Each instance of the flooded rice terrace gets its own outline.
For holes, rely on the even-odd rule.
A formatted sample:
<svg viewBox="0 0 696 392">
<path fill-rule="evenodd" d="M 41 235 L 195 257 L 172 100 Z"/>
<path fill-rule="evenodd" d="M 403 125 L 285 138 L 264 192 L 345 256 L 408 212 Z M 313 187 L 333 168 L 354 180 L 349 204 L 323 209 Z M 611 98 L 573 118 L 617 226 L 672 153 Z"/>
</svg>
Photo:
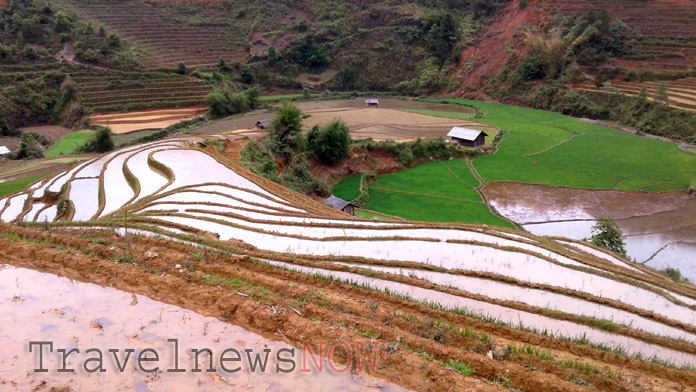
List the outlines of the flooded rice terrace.
<svg viewBox="0 0 696 392">
<path fill-rule="evenodd" d="M 502 215 L 516 222 L 535 235 L 560 236 L 578 240 L 591 237 L 591 229 L 598 218 L 611 217 L 624 233 L 628 255 L 632 259 L 656 269 L 677 268 L 687 278 L 696 283 L 696 197 L 683 192 L 669 192 L 660 194 L 601 190 L 587 190 L 539 185 L 500 182 L 487 184 L 483 191 L 490 204 Z"/>
<path fill-rule="evenodd" d="M 277 352 L 284 359 L 291 358 L 290 346 L 282 342 L 270 340 L 239 327 L 181 308 L 152 300 L 146 297 L 96 285 L 78 282 L 58 276 L 0 264 L 0 370 L 0 390 L 44 390 L 67 387 L 71 390 L 93 390 L 97 384 L 102 391 L 157 391 L 190 390 L 209 391 L 226 390 L 277 391 L 305 390 L 328 391 L 338 389 L 360 391 L 390 391 L 403 389 L 362 373 L 354 375 L 329 371 L 324 361 L 324 372 L 298 372 L 302 364 L 298 349 L 295 350 L 296 370 L 289 373 L 276 373 L 276 365 L 289 370 L 291 364 L 277 361 Z M 224 372 L 219 362 L 220 354 L 230 348 L 237 349 L 243 361 L 227 363 L 227 369 L 243 368 L 236 373 Z M 206 372 L 209 364 L 208 354 L 200 354 L 200 372 L 190 372 L 195 366 L 195 356 L 190 349 L 211 349 L 216 372 Z M 266 356 L 264 349 L 270 349 L 267 370 L 251 372 L 246 350 L 250 350 L 251 361 Z M 68 355 L 65 368 L 75 369 L 75 373 L 58 373 L 63 358 L 57 349 L 76 349 L 81 350 Z M 99 363 L 86 361 L 99 356 L 91 348 L 103 351 L 103 372 L 88 373 L 84 368 L 95 369 Z M 35 345 L 29 353 L 29 341 L 53 342 L 53 352 L 44 344 L 41 365 L 38 352 L 42 347 Z M 141 352 L 148 358 L 155 356 L 150 349 L 159 355 L 159 362 L 137 362 Z M 158 366 L 161 370 L 147 374 L 142 369 L 152 369 Z M 185 369 L 180 373 L 170 373 L 165 369 Z M 42 367 L 49 372 L 37 373 L 32 370 Z M 177 339 L 178 351 L 168 339 Z M 230 353 L 225 358 L 236 358 L 236 354 Z M 344 365 L 336 364 L 335 368 L 342 369 Z M 310 358 L 308 367 L 314 369 Z M 129 356 L 127 350 L 133 350 Z"/>
</svg>

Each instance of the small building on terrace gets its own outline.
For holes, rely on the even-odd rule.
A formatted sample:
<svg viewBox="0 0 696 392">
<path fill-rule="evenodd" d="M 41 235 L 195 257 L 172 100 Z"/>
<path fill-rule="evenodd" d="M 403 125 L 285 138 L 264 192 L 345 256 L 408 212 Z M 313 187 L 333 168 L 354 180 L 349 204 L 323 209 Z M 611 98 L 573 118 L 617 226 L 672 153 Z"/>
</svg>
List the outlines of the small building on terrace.
<svg viewBox="0 0 696 392">
<path fill-rule="evenodd" d="M 480 130 L 478 130 L 460 127 L 453 127 L 446 136 L 450 137 L 454 141 L 458 143 L 463 146 L 476 148 L 483 147 L 485 143 L 485 139 L 488 135 L 484 132 Z"/>
<path fill-rule="evenodd" d="M 340 210 L 351 215 L 355 215 L 355 208 L 356 206 L 352 203 L 339 198 L 333 195 L 326 199 L 325 198 L 325 202 L 335 209 Z"/>
<path fill-rule="evenodd" d="M 366 103 L 368 107 L 378 107 L 379 105 L 379 100 L 374 98 L 369 98 L 371 99 L 368 99 L 364 102 Z"/>
<path fill-rule="evenodd" d="M 268 128 L 269 124 L 270 123 L 266 120 L 261 120 L 256 123 L 256 128 L 259 130 L 264 130 Z"/>
<path fill-rule="evenodd" d="M 0 146 L 0 161 L 7 157 L 9 155 L 11 151 L 5 146 Z"/>
</svg>

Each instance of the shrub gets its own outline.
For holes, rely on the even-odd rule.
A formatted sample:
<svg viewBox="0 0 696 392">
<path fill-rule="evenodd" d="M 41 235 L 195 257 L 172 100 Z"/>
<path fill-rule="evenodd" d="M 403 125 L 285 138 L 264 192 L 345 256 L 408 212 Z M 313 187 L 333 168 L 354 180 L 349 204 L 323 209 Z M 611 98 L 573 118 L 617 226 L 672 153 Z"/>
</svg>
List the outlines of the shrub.
<svg viewBox="0 0 696 392">
<path fill-rule="evenodd" d="M 205 99 L 206 105 L 210 107 L 211 116 L 215 117 L 219 117 L 226 116 L 229 112 L 229 103 L 227 97 L 223 94 L 217 92 L 213 92 L 208 94 Z"/>
<path fill-rule="evenodd" d="M 114 143 L 112 138 L 112 134 L 110 128 L 106 127 L 99 127 L 95 133 L 90 138 L 87 143 L 80 148 L 80 152 L 95 153 L 103 153 L 111 151 L 114 147 Z"/>
<path fill-rule="evenodd" d="M 246 90 L 245 93 L 248 103 L 249 107 L 253 109 L 254 108 L 258 107 L 260 94 L 261 92 L 259 88 L 255 86 Z"/>
<path fill-rule="evenodd" d="M 228 100 L 229 114 L 238 114 L 246 112 L 249 110 L 249 105 L 247 95 L 243 93 L 236 93 L 238 94 L 229 95 Z"/>
<path fill-rule="evenodd" d="M 283 183 L 290 188 L 299 192 L 307 193 L 311 193 L 324 198 L 330 194 L 327 184 L 312 175 L 310 169 L 310 165 L 305 161 L 303 161 L 291 167 L 283 178 Z"/>
<path fill-rule="evenodd" d="M 622 257 L 626 258 L 626 252 L 624 240 L 622 232 L 610 218 L 602 218 L 592 227 L 592 235 L 591 242 L 595 245 L 605 249 L 609 250 Z"/>
<path fill-rule="evenodd" d="M 322 162 L 333 165 L 340 163 L 344 157 L 350 155 L 350 148 L 351 140 L 348 127 L 343 121 L 337 119 L 322 127 L 316 126 L 312 128 L 307 138 L 308 146 L 309 150 Z"/>
<path fill-rule="evenodd" d="M 256 142 L 249 142 L 241 152 L 241 163 L 253 172 L 269 180 L 276 182 L 278 181 L 278 167 L 274 158 L 270 152 L 262 147 Z"/>
<path fill-rule="evenodd" d="M 43 157 L 43 150 L 40 145 L 35 138 L 33 134 L 28 132 L 24 132 L 21 137 L 21 140 L 19 148 L 15 153 L 14 158 L 17 159 L 34 159 Z"/>
<path fill-rule="evenodd" d="M 179 63 L 177 69 L 177 73 L 181 74 L 182 75 L 186 75 L 187 71 L 185 64 L 181 63 Z"/>
</svg>

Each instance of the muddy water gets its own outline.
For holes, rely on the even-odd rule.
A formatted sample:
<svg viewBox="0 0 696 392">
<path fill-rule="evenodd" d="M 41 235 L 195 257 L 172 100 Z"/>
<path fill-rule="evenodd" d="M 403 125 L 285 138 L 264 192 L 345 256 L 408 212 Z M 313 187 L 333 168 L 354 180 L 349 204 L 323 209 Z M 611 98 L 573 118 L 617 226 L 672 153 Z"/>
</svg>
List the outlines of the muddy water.
<svg viewBox="0 0 696 392">
<path fill-rule="evenodd" d="M 45 389 L 67 387 L 74 390 L 142 391 L 203 390 L 209 391 L 226 390 L 276 391 L 307 390 L 327 391 L 332 390 L 402 390 L 395 386 L 367 376 L 322 372 L 301 373 L 297 370 L 302 366 L 298 355 L 296 371 L 285 374 L 275 372 L 276 364 L 286 367 L 285 363 L 276 362 L 276 353 L 281 349 L 290 347 L 284 343 L 269 340 L 233 325 L 180 308 L 151 300 L 145 297 L 95 285 L 76 282 L 63 278 L 30 270 L 0 265 L 0 348 L 0 390 L 11 384 L 13 390 L 33 390 L 44 383 Z M 241 364 L 242 370 L 236 373 L 223 372 L 216 357 L 227 348 L 239 349 L 244 359 L 245 349 L 251 349 L 252 359 L 256 353 L 264 357 L 264 349 L 271 349 L 266 372 L 251 373 L 246 361 L 227 363 L 228 370 Z M 80 352 L 69 355 L 66 368 L 74 368 L 76 373 L 58 373 L 61 355 L 44 348 L 43 365 L 48 373 L 36 373 L 31 371 L 38 366 L 38 354 L 28 352 L 29 341 L 53 341 L 54 350 L 78 348 Z M 195 366 L 192 349 L 210 348 L 213 352 L 216 372 L 190 373 Z M 144 349 L 153 349 L 159 354 L 160 362 L 143 363 L 147 370 L 160 365 L 160 371 L 148 374 L 139 370 L 136 359 Z M 104 372 L 88 373 L 83 369 L 86 360 L 98 356 L 96 352 L 85 353 L 90 348 L 102 349 Z M 122 367 L 126 357 L 126 349 L 135 349 L 122 374 L 109 349 L 116 349 Z M 166 369 L 174 368 L 175 356 L 185 373 L 167 373 Z M 207 353 L 200 356 L 200 369 L 206 369 L 209 365 Z M 178 339 L 178 356 L 174 348 L 170 338 Z M 91 362 L 86 365 L 92 369 L 98 364 Z M 288 358 L 290 354 L 284 353 L 282 358 Z"/>
<path fill-rule="evenodd" d="M 591 236 L 591 228 L 599 217 L 613 218 L 625 235 L 628 254 L 632 259 L 657 269 L 678 268 L 684 276 L 696 282 L 696 197 L 683 192 L 670 192 L 659 194 L 631 192 L 583 190 L 549 186 L 511 183 L 488 183 L 483 191 L 490 204 L 502 215 L 515 221 L 534 234 L 562 236 L 580 240 Z"/>
</svg>

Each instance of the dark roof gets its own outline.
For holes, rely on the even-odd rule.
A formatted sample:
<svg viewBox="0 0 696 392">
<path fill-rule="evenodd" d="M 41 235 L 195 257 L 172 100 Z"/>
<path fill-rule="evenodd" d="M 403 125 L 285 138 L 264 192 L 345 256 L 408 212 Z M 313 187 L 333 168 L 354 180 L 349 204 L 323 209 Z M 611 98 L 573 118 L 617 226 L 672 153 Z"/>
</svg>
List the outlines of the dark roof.
<svg viewBox="0 0 696 392">
<path fill-rule="evenodd" d="M 332 195 L 326 199 L 325 202 L 332 206 L 334 209 L 343 210 L 346 206 L 351 205 L 353 204 L 349 202 L 339 198 L 333 195 Z"/>
<path fill-rule="evenodd" d="M 453 127 L 446 136 L 470 141 L 474 141 L 481 134 L 488 136 L 485 132 L 478 130 L 460 127 Z"/>
<path fill-rule="evenodd" d="M 268 120 L 261 120 L 257 122 L 257 125 L 261 125 L 265 127 L 267 127 L 269 124 Z"/>
</svg>

